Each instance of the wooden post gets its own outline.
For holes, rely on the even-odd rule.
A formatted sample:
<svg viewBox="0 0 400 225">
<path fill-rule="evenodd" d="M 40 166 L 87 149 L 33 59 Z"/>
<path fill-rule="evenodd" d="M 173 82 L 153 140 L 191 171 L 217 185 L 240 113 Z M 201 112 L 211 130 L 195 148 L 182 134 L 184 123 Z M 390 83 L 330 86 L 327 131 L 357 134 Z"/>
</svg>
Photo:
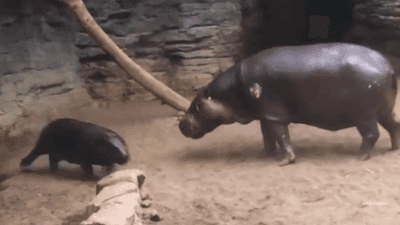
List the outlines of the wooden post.
<svg viewBox="0 0 400 225">
<path fill-rule="evenodd" d="M 158 80 L 134 62 L 119 48 L 116 44 L 102 29 L 96 22 L 92 16 L 91 16 L 82 0 L 61 0 L 67 4 L 81 24 L 93 40 L 98 43 L 103 50 L 112 56 L 117 64 L 137 81 L 141 85 L 147 90 L 164 101 L 171 106 L 180 111 L 187 111 L 191 103 L 185 98 L 178 94 Z"/>
</svg>

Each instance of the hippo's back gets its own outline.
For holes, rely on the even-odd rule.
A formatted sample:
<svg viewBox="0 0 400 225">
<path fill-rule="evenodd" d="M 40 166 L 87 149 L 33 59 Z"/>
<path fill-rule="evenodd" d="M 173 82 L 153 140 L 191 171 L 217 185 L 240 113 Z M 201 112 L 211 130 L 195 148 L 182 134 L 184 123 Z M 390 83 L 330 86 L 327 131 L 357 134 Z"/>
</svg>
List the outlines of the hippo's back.
<svg viewBox="0 0 400 225">
<path fill-rule="evenodd" d="M 65 160 L 71 163 L 79 163 L 86 160 L 87 156 L 91 154 L 93 143 L 93 139 L 89 136 L 88 136 L 86 130 L 89 124 L 82 121 L 72 119 L 64 118 L 62 119 L 58 119 L 50 123 L 42 130 L 38 141 L 35 147 L 35 149 L 43 154 L 52 154 L 56 155 L 60 158 Z"/>
<path fill-rule="evenodd" d="M 259 73 L 268 73 L 267 79 L 287 79 L 291 80 L 300 79 L 305 79 L 309 77 L 320 76 L 330 76 L 335 77 L 340 76 L 363 75 L 358 79 L 374 81 L 383 75 L 389 75 L 393 70 L 388 60 L 378 52 L 366 47 L 357 45 L 342 43 L 329 43 L 324 44 L 297 46 L 277 47 L 265 50 L 248 58 L 241 62 L 241 68 L 242 74 L 248 80 L 259 79 Z M 345 68 L 351 69 L 359 73 L 351 74 L 343 73 Z"/>
</svg>

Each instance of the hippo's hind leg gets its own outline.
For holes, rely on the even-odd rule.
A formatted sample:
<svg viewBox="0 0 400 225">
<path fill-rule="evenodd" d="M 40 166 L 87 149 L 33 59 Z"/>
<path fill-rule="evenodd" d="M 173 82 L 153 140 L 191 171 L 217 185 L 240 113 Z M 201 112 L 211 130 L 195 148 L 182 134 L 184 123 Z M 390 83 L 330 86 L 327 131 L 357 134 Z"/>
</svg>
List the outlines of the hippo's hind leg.
<svg viewBox="0 0 400 225">
<path fill-rule="evenodd" d="M 54 171 L 58 170 L 58 163 L 60 160 L 58 156 L 54 154 L 49 154 L 49 158 L 50 170 L 52 172 L 56 172 Z"/>
<path fill-rule="evenodd" d="M 361 159 L 362 160 L 368 160 L 370 157 L 370 152 L 371 150 L 374 146 L 380 135 L 377 124 L 377 122 L 375 119 L 371 119 L 363 122 L 357 125 L 357 128 L 362 137 L 362 143 L 360 149 L 361 154 L 362 152 Z"/>
<path fill-rule="evenodd" d="M 389 135 L 390 135 L 392 148 L 389 150 L 395 150 L 399 149 L 400 129 L 400 123 L 396 120 L 395 116 L 396 115 L 392 113 L 388 115 L 388 116 L 380 118 L 378 121 L 382 126 L 382 127 L 388 131 Z"/>
<path fill-rule="evenodd" d="M 31 152 L 31 153 L 21 160 L 20 167 L 21 170 L 24 170 L 36 160 L 36 158 L 37 158 L 42 154 L 37 154 L 38 151 L 34 149 Z"/>
<path fill-rule="evenodd" d="M 266 126 L 271 131 L 272 131 L 275 136 L 275 138 L 278 143 L 281 147 L 283 149 L 287 152 L 287 155 L 283 162 L 280 166 L 284 166 L 295 162 L 295 155 L 291 145 L 290 140 L 288 128 L 288 126 L 284 124 L 278 122 L 270 121 L 263 119 L 260 122 L 262 127 Z"/>
</svg>

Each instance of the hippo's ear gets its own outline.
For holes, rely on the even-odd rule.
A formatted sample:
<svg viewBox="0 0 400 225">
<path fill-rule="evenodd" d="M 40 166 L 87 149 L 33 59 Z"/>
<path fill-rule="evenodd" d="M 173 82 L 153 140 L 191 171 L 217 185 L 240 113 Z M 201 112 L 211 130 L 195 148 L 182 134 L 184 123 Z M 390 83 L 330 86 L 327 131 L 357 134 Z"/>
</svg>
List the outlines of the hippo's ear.
<svg viewBox="0 0 400 225">
<path fill-rule="evenodd" d="M 198 92 L 198 97 L 199 99 L 211 97 L 210 96 L 211 93 L 208 87 L 206 86 L 207 87 L 202 87 Z"/>
<path fill-rule="evenodd" d="M 220 119 L 225 123 L 231 123 L 235 122 L 234 118 L 230 109 L 225 106 L 221 103 L 216 100 L 215 100 L 210 97 L 206 97 L 208 98 L 203 98 L 199 101 L 201 101 L 202 111 L 203 112 L 208 116 L 206 117 L 210 117 L 214 119 Z"/>
</svg>

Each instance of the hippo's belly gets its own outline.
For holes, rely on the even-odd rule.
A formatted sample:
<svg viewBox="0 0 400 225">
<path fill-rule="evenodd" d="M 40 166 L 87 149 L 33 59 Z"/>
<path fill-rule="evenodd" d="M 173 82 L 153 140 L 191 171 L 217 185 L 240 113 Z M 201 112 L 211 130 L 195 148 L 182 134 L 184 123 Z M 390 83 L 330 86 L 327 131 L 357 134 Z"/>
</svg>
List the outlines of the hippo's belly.
<svg viewBox="0 0 400 225">
<path fill-rule="evenodd" d="M 291 122 L 310 125 L 329 130 L 339 130 L 358 125 L 364 121 L 369 120 L 373 118 L 377 119 L 393 110 L 396 93 L 392 87 L 392 76 L 388 76 L 378 82 L 375 83 L 360 79 L 349 79 L 347 70 L 342 73 L 336 74 L 328 74 L 329 76 L 322 77 L 318 76 L 310 76 L 305 79 L 291 80 L 270 85 L 266 87 L 273 91 L 272 96 L 277 96 L 278 101 L 282 101 L 290 118 Z"/>
</svg>

